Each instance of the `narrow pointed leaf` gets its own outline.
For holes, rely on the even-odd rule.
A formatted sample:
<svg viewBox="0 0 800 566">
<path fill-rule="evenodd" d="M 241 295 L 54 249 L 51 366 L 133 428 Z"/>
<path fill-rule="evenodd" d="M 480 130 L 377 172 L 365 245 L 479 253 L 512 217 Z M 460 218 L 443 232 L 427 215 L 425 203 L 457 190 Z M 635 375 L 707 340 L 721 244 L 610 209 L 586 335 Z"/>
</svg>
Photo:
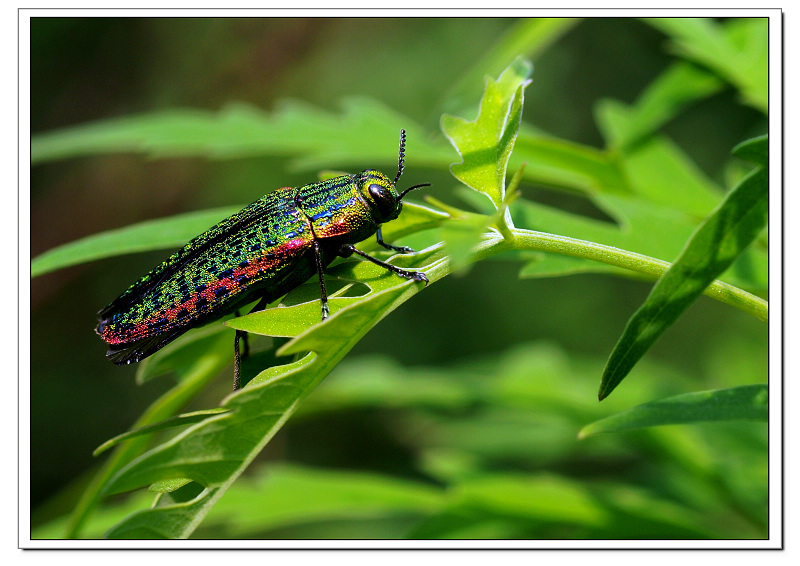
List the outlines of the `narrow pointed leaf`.
<svg viewBox="0 0 800 566">
<path fill-rule="evenodd" d="M 740 158 L 762 166 L 767 167 L 768 165 L 769 149 L 768 136 L 764 135 L 759 137 L 744 141 L 735 147 L 732 152 L 736 156 Z"/>
<path fill-rule="evenodd" d="M 372 99 L 354 96 L 342 102 L 343 111 L 336 113 L 295 101 L 285 102 L 270 112 L 242 103 L 231 103 L 217 112 L 195 109 L 175 109 L 95 122 L 34 135 L 31 141 L 31 164 L 88 155 L 134 152 L 157 158 L 180 156 L 199 156 L 218 159 L 230 159 L 253 155 L 296 155 L 295 167 L 306 169 L 368 163 L 388 166 L 397 163 L 381 150 L 384 140 L 395 140 L 399 128 L 405 128 L 415 142 L 414 163 L 432 163 L 440 165 L 452 159 L 452 151 L 441 139 L 431 141 L 422 128 L 409 118 Z"/>
<path fill-rule="evenodd" d="M 214 408 L 178 415 L 153 424 L 137 428 L 117 436 L 105 442 L 94 451 L 92 455 L 97 456 L 123 441 L 143 435 L 150 434 L 164 430 L 181 426 L 185 426 L 199 422 L 211 415 L 219 414 L 226 411 L 221 408 Z"/>
<path fill-rule="evenodd" d="M 720 421 L 746 420 L 767 422 L 768 418 L 768 387 L 765 383 L 720 390 L 684 394 L 640 405 L 590 424 L 580 430 L 579 439 L 597 434 L 655 426 Z"/>
<path fill-rule="evenodd" d="M 656 284 L 645 302 L 630 320 L 610 356 L 603 374 L 599 394 L 602 401 L 628 374 L 637 362 L 667 328 L 672 325 L 718 275 L 725 271 L 742 252 L 761 232 L 768 223 L 768 171 L 759 166 L 728 194 L 724 201 L 704 222 L 694 234 L 677 260 Z"/>
<path fill-rule="evenodd" d="M 614 100 L 606 99 L 600 101 L 595 107 L 595 114 L 598 124 L 608 144 L 623 150 L 652 135 L 663 125 L 673 118 L 685 107 L 701 99 L 706 98 L 722 90 L 724 83 L 715 75 L 695 65 L 682 61 L 672 65 L 652 82 L 633 105 L 627 106 Z"/>
</svg>

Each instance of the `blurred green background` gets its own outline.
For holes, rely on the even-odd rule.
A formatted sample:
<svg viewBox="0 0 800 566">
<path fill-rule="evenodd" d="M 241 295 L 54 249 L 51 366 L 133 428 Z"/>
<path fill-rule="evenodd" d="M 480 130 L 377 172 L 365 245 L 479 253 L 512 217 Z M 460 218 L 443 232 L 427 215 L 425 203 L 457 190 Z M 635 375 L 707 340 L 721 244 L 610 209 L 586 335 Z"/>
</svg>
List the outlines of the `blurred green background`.
<svg viewBox="0 0 800 566">
<path fill-rule="evenodd" d="M 642 367 L 608 401 L 598 406 L 595 398 L 603 365 L 628 319 L 649 292 L 651 284 L 599 274 L 520 280 L 515 261 L 484 261 L 463 277 L 452 276 L 425 289 L 366 336 L 266 449 L 265 459 L 303 466 L 380 473 L 436 485 L 475 469 L 514 474 L 545 474 L 587 486 L 610 480 L 641 488 L 665 504 L 688 507 L 697 525 L 679 515 L 671 528 L 630 520 L 619 536 L 764 536 L 766 525 L 766 426 L 745 423 L 675 427 L 576 441 L 580 426 L 632 405 L 672 394 L 767 381 L 767 332 L 763 322 L 703 296 L 649 352 Z M 521 21 L 508 18 L 301 18 L 297 19 L 93 18 L 34 18 L 31 23 L 31 121 L 33 134 L 100 119 L 181 107 L 215 110 L 236 100 L 270 111 L 283 99 L 295 99 L 337 113 L 345 96 L 370 96 L 423 125 L 435 139 L 441 113 L 465 111 L 447 107 L 450 88 Z M 111 436 L 123 432 L 168 385 L 159 379 L 138 388 L 134 382 L 135 367 L 115 367 L 104 359 L 105 347 L 93 331 L 97 311 L 167 255 L 160 252 L 119 257 L 61 270 L 32 280 L 31 502 L 35 526 L 67 512 L 97 463 L 90 452 Z M 250 202 L 276 187 L 300 185 L 315 179 L 317 171 L 299 168 L 280 155 L 219 160 L 192 158 L 151 159 L 134 153 L 55 161 L 31 167 L 31 255 L 97 232 L 186 211 Z M 660 31 L 637 19 L 594 18 L 582 20 L 534 57 L 533 83 L 526 92 L 523 122 L 561 138 L 601 149 L 604 144 L 592 112 L 601 97 L 629 103 L 674 60 Z M 706 175 L 721 185 L 733 144 L 766 131 L 765 116 L 740 102 L 734 89 L 727 88 L 685 110 L 660 130 L 684 150 Z M 443 411 L 441 401 L 393 405 L 391 399 L 369 400 L 335 411 L 337 390 L 363 375 L 379 380 L 384 375 L 440 385 L 445 392 L 470 388 L 469 402 Z M 405 517 L 278 526 L 238 532 L 212 516 L 202 536 L 391 536 L 412 520 Z M 515 359 L 531 373 L 519 376 L 559 395 L 534 395 L 535 403 L 516 413 L 488 414 L 480 407 L 481 376 L 490 379 Z M 581 195 L 523 184 L 525 198 L 606 221 L 607 216 Z M 409 139 L 404 183 L 432 182 L 431 194 L 450 203 L 456 182 L 447 172 L 415 165 L 415 139 Z M 536 532 L 540 519 L 515 532 L 520 536 L 603 536 L 596 531 L 549 526 Z M 194 407 L 214 407 L 231 388 L 228 370 Z M 509 536 L 509 530 L 448 531 L 446 516 L 437 523 L 446 536 Z M 472 118 L 483 87 L 478 83 L 466 117 Z M 746 461 L 739 478 L 728 474 Z"/>
</svg>

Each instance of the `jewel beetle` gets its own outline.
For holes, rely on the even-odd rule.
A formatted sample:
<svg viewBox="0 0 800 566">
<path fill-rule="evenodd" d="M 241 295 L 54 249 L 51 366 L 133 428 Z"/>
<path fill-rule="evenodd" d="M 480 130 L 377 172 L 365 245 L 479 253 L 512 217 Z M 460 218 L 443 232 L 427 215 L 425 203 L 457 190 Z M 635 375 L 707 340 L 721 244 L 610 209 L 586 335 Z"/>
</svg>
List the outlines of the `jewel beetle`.
<svg viewBox="0 0 800 566">
<path fill-rule="evenodd" d="M 394 246 L 383 241 L 380 225 L 397 218 L 402 210 L 402 200 L 409 191 L 431 185 L 427 183 L 412 186 L 399 193 L 396 186 L 404 170 L 405 130 L 401 130 L 397 173 L 393 181 L 381 172 L 370 169 L 295 188 L 284 187 L 268 194 L 193 239 L 134 284 L 98 313 L 97 333 L 109 346 L 106 357 L 115 364 L 122 365 L 141 361 L 191 329 L 208 324 L 258 300 L 253 312 L 259 310 L 317 274 L 320 286 L 322 321 L 329 315 L 323 270 L 337 257 L 348 257 L 355 254 L 407 279 L 428 283 L 425 273 L 401 269 L 367 254 L 354 246 L 376 233 L 378 243 L 386 249 L 402 253 L 414 253 L 410 248 Z M 240 368 L 239 341 L 246 333 L 237 330 L 234 343 L 234 389 L 238 389 Z"/>
</svg>

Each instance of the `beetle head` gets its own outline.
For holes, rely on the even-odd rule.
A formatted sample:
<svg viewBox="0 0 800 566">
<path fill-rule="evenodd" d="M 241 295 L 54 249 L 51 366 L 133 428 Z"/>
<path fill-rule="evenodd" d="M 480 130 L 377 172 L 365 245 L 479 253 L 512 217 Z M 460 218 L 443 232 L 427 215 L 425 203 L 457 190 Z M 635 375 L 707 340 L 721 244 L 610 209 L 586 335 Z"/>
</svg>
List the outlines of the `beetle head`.
<svg viewBox="0 0 800 566">
<path fill-rule="evenodd" d="M 393 182 L 389 180 L 384 174 L 373 170 L 366 170 L 362 171 L 361 191 L 371 205 L 377 223 L 385 223 L 398 217 L 402 209 L 402 199 L 410 190 L 431 185 L 428 182 L 410 187 L 398 194 L 396 185 L 404 170 L 404 156 L 406 136 L 405 130 L 401 128 L 398 164 L 398 170 Z"/>
<path fill-rule="evenodd" d="M 369 204 L 372 211 L 374 220 L 379 224 L 387 222 L 398 217 L 402 208 L 401 198 L 397 191 L 393 182 L 381 172 L 373 170 L 366 170 L 361 173 L 360 190 L 361 194 Z"/>
</svg>

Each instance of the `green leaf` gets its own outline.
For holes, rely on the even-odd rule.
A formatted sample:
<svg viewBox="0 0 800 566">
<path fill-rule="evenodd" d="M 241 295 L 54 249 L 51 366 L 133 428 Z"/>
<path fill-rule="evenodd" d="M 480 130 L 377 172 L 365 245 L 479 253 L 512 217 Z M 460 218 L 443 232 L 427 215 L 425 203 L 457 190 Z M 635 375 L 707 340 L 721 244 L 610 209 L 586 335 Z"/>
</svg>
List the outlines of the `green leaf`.
<svg viewBox="0 0 800 566">
<path fill-rule="evenodd" d="M 768 18 L 747 18 L 719 24 L 708 18 L 653 18 L 646 21 L 670 36 L 674 43 L 674 49 L 680 55 L 710 69 L 739 89 L 745 101 L 766 114 L 768 106 Z"/>
<path fill-rule="evenodd" d="M 564 478 L 555 477 L 544 474 L 537 475 L 507 474 L 499 473 L 485 476 L 473 481 L 467 481 L 459 485 L 455 495 L 457 503 L 467 508 L 479 508 L 489 512 L 533 519 L 541 521 L 567 522 L 571 524 L 599 526 L 611 519 L 586 488 L 578 483 Z"/>
<path fill-rule="evenodd" d="M 567 236 L 624 249 L 667 261 L 677 256 L 688 238 L 696 228 L 696 224 L 685 214 L 667 209 L 634 196 L 627 197 L 604 195 L 592 199 L 604 213 L 611 217 L 613 222 L 598 220 L 567 212 L 529 201 L 518 201 L 513 210 L 520 226 L 545 232 Z M 653 233 L 659 233 L 659 239 L 647 237 Z"/>
<path fill-rule="evenodd" d="M 255 477 L 243 479 L 212 511 L 204 525 L 212 529 L 216 523 L 233 530 L 229 533 L 232 538 L 244 537 L 273 528 L 285 528 L 292 525 L 329 520 L 346 521 L 360 518 L 371 519 L 392 514 L 417 514 L 426 515 L 439 509 L 445 504 L 446 495 L 443 489 L 429 484 L 383 474 L 343 470 L 307 468 L 295 465 L 277 464 L 263 467 Z"/>
<path fill-rule="evenodd" d="M 270 113 L 242 103 L 229 104 L 218 112 L 190 109 L 178 109 L 100 121 L 37 135 L 31 139 L 31 161 L 33 165 L 49 161 L 88 155 L 134 152 L 157 158 L 184 156 L 200 156 L 217 159 L 229 159 L 255 155 L 296 155 L 294 166 L 301 169 L 328 168 L 334 164 L 361 166 L 365 163 L 395 165 L 397 160 L 382 150 L 396 139 L 400 129 L 405 128 L 408 134 L 410 152 L 407 164 L 446 164 L 452 160 L 452 152 L 442 140 L 430 140 L 424 129 L 409 118 L 372 99 L 354 97 L 343 101 L 343 113 L 336 114 L 296 101 L 286 102 Z"/>
<path fill-rule="evenodd" d="M 523 179 L 557 188 L 566 188 L 589 194 L 600 193 L 625 194 L 630 192 L 630 188 L 615 155 L 592 147 L 538 133 L 533 133 L 522 127 L 516 142 L 511 160 L 511 167 L 516 169 L 522 162 L 527 163 Z"/>
<path fill-rule="evenodd" d="M 234 335 L 230 330 L 219 324 L 210 324 L 186 333 L 142 361 L 138 365 L 136 373 L 136 382 L 140 385 L 158 377 L 173 374 L 180 380 L 185 378 L 185 368 L 191 367 L 196 360 L 207 355 L 212 351 L 221 358 L 232 356 L 232 346 Z"/>
<path fill-rule="evenodd" d="M 675 144 L 664 136 L 655 136 L 626 152 L 621 160 L 622 169 L 628 180 L 633 191 L 655 204 L 660 204 L 672 210 L 679 210 L 698 218 L 703 218 L 719 204 L 723 195 L 723 190 L 709 179 L 693 161 Z"/>
<path fill-rule="evenodd" d="M 172 493 L 192 482 L 190 480 L 183 478 L 184 479 L 165 480 L 160 482 L 156 482 L 149 487 L 148 491 L 152 493 Z"/>
<path fill-rule="evenodd" d="M 139 436 L 181 426 L 185 426 L 199 422 L 211 415 L 215 415 L 225 412 L 222 408 L 205 409 L 175 416 L 150 425 L 137 428 L 117 436 L 105 442 L 94 451 L 92 455 L 97 456 L 123 441 Z"/>
<path fill-rule="evenodd" d="M 660 335 L 685 311 L 719 274 L 726 270 L 768 224 L 768 173 L 763 167 L 758 167 L 729 193 L 721 205 L 711 214 L 690 239 L 681 255 L 656 284 L 645 302 L 629 321 L 622 335 L 611 354 L 603 374 L 599 395 L 601 401 L 617 386 Z"/>
<path fill-rule="evenodd" d="M 176 369 L 180 381 L 151 405 L 134 424 L 134 428 L 142 428 L 171 417 L 177 413 L 201 391 L 205 388 L 221 369 L 230 363 L 230 333 L 217 333 L 206 336 L 206 340 L 225 339 L 228 347 L 223 355 L 218 347 L 208 347 L 188 364 Z M 138 436 L 121 445 L 119 445 L 83 492 L 67 523 L 65 537 L 74 538 L 80 533 L 91 513 L 100 501 L 101 494 L 108 482 L 118 471 L 145 451 L 150 444 L 150 438 L 146 436 Z M 162 352 L 158 352 L 153 356 L 158 356 Z"/>
<path fill-rule="evenodd" d="M 31 261 L 31 278 L 66 267 L 100 259 L 131 253 L 161 249 L 172 249 L 181 247 L 189 240 L 240 209 L 235 206 L 217 209 L 192 212 L 165 218 L 138 223 L 127 227 L 100 233 L 57 247 L 42 254 Z"/>
<path fill-rule="evenodd" d="M 486 194 L 499 209 L 505 195 L 505 180 L 509 157 L 512 151 L 521 119 L 525 87 L 531 82 L 532 64 L 518 58 L 506 69 L 496 81 L 488 80 L 477 119 L 471 123 L 462 118 L 446 115 L 442 116 L 441 124 L 442 130 L 464 160 L 451 166 L 451 172 L 459 180 L 475 190 Z"/>
<path fill-rule="evenodd" d="M 703 517 L 685 506 L 663 499 L 646 490 L 610 483 L 590 487 L 574 479 L 546 474 L 487 473 L 462 482 L 453 487 L 450 508 L 415 529 L 409 534 L 409 538 L 484 539 L 488 538 L 511 539 L 531 538 L 531 531 L 544 538 L 645 538 L 652 532 L 668 533 L 675 538 L 713 537 L 713 530 L 706 525 Z"/>
<path fill-rule="evenodd" d="M 189 504 L 166 505 L 138 513 L 110 531 L 107 536 L 124 538 L 146 536 L 176 538 L 186 537 L 193 531 L 209 510 L 294 412 L 300 403 L 369 329 L 395 308 L 422 288 L 419 284 L 385 273 L 385 269 L 367 262 L 349 262 L 336 268 L 341 275 L 354 277 L 372 287 L 372 292 L 364 298 L 331 297 L 331 317 L 323 323 L 307 328 L 278 352 L 282 355 L 296 353 L 303 356 L 297 361 L 264 370 L 243 389 L 228 397 L 222 404 L 229 412 L 208 418 L 132 462 L 116 474 L 105 487 L 105 493 L 125 491 L 162 480 L 188 478 L 202 484 L 206 489 Z M 446 260 L 439 248 L 407 256 L 395 256 L 400 263 L 426 262 L 424 269 L 432 283 L 446 274 Z M 259 321 L 267 325 L 275 308 L 266 314 L 260 311 L 228 323 L 240 327 L 246 322 L 258 330 Z M 313 303 L 303 303 L 283 309 L 304 318 L 304 311 L 319 313 L 318 299 Z M 303 292 L 301 287 L 286 297 L 290 303 L 292 294 Z"/>
<path fill-rule="evenodd" d="M 769 166 L 769 144 L 768 135 L 757 137 L 745 141 L 735 147 L 732 152 L 735 156 L 740 158 L 765 167 Z"/>
<path fill-rule="evenodd" d="M 501 75 L 497 81 L 488 80 L 477 119 L 473 122 L 447 115 L 442 116 L 442 130 L 462 157 L 463 163 L 451 165 L 451 171 L 455 177 L 471 188 L 489 197 L 495 208 L 500 210 L 506 196 L 506 176 L 508 163 L 521 119 L 525 87 L 530 83 L 531 64 L 517 58 Z M 444 226 L 442 234 L 454 270 L 463 272 L 471 261 L 472 251 L 494 219 L 490 216 L 467 214 L 460 214 Z M 501 224 L 511 224 L 510 215 L 503 209 Z"/>
<path fill-rule="evenodd" d="M 463 219 L 456 218 L 452 221 L 445 224 L 441 232 L 450 260 L 453 271 L 463 276 L 471 262 L 472 252 L 475 247 L 481 240 L 484 234 L 491 224 L 492 216 L 472 215 Z"/>
<path fill-rule="evenodd" d="M 567 235 L 632 251 L 667 261 L 676 257 L 697 225 L 723 199 L 723 191 L 704 174 L 674 143 L 662 136 L 657 136 L 626 149 L 614 159 L 597 152 L 592 158 L 587 150 L 571 155 L 565 152 L 558 154 L 543 151 L 527 157 L 539 160 L 526 168 L 535 172 L 536 182 L 554 183 L 585 192 L 592 202 L 615 221 L 616 225 L 579 216 L 520 199 L 512 211 L 517 225 L 550 233 Z M 557 257 L 553 254 L 535 254 L 523 269 L 522 275 L 530 277 L 587 272 L 625 273 L 607 265 L 583 259 Z M 749 290 L 766 291 L 768 257 L 763 247 L 754 247 L 747 250 L 721 278 L 726 281 Z M 521 134 L 515 147 L 515 156 L 526 151 L 527 141 L 525 135 Z M 543 163 L 559 165 L 550 178 Z M 570 177 L 569 169 L 575 170 L 574 182 Z M 608 116 L 608 123 L 615 123 L 615 118 Z M 630 271 L 626 276 L 638 276 Z"/>
<path fill-rule="evenodd" d="M 583 428 L 577 436 L 582 439 L 597 434 L 656 426 L 719 421 L 746 420 L 768 422 L 768 385 L 760 384 L 727 389 L 684 394 L 640 405 L 590 424 Z"/>
<path fill-rule="evenodd" d="M 631 106 L 609 99 L 600 100 L 595 106 L 595 115 L 599 126 L 608 144 L 617 149 L 623 150 L 634 145 L 657 132 L 660 127 L 676 116 L 680 110 L 699 99 L 706 98 L 720 91 L 724 83 L 714 75 L 694 65 L 684 62 L 679 62 L 672 65 L 655 79 Z"/>
<path fill-rule="evenodd" d="M 639 534 L 670 533 L 670 526 L 697 529 L 702 536 L 718 536 L 732 532 L 730 526 L 709 519 L 732 507 L 715 505 L 718 495 L 735 507 L 745 491 L 759 503 L 764 498 L 756 483 L 738 485 L 760 471 L 767 447 L 753 447 L 741 429 L 675 427 L 652 429 L 638 439 L 606 434 L 588 443 L 574 443 L 575 431 L 588 420 L 605 416 L 606 411 L 589 397 L 593 370 L 603 361 L 538 341 L 440 366 L 409 366 L 388 358 L 373 356 L 343 360 L 292 418 L 304 418 L 307 426 L 322 426 L 314 417 L 322 412 L 357 418 L 349 407 L 390 408 L 396 424 L 388 433 L 413 450 L 421 472 L 436 479 L 435 483 L 414 481 L 393 474 L 269 464 L 242 476 L 213 508 L 195 535 L 200 538 L 261 538 L 280 528 L 282 537 L 303 537 L 284 529 L 306 525 L 317 538 L 341 538 L 341 531 L 326 528 L 326 522 L 367 534 L 364 523 L 389 522 L 390 537 L 453 537 L 491 533 L 495 536 L 519 536 L 522 528 L 529 538 L 541 538 L 552 532 L 538 520 L 567 523 L 570 538 L 593 538 Z M 493 462 L 535 462 L 539 468 L 558 469 L 589 459 L 615 462 L 621 466 L 613 483 L 601 478 L 588 484 L 564 474 L 519 473 L 499 474 L 491 471 Z M 149 507 L 141 492 L 123 501 L 115 499 L 102 506 L 90 519 L 84 536 L 96 539 L 127 515 Z M 646 371 L 660 379 L 631 383 L 625 401 L 643 402 L 659 391 L 685 389 L 689 378 L 643 360 Z M 634 463 L 646 458 L 654 471 L 649 486 L 681 483 L 682 491 L 663 501 L 660 490 L 635 488 L 622 484 L 641 471 Z M 60 538 L 64 526 L 60 523 L 36 527 L 33 538 Z M 732 493 L 713 494 L 724 482 L 731 482 Z M 545 491 L 538 503 L 522 495 Z M 560 503 L 574 508 L 553 511 L 552 502 Z M 151 488 L 166 489 L 165 483 L 157 483 Z M 391 522 L 399 516 L 403 518 L 399 526 Z M 407 434 L 422 429 L 426 434 Z M 571 379 L 569 388 L 559 386 Z"/>
</svg>

